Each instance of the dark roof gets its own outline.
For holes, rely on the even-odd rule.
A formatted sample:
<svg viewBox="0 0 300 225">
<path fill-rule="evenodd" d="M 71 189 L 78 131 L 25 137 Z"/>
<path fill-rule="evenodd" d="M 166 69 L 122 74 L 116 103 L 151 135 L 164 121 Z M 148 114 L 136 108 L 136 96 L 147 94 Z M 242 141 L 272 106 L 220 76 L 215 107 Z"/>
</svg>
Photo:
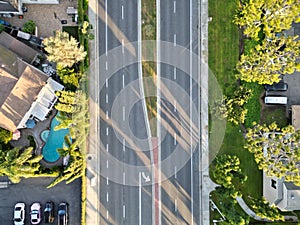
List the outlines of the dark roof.
<svg viewBox="0 0 300 225">
<path fill-rule="evenodd" d="M 17 1 L 3 0 L 1 0 L 0 3 L 0 11 L 3 12 L 18 12 L 19 10 L 18 11 L 18 6 Z"/>
</svg>

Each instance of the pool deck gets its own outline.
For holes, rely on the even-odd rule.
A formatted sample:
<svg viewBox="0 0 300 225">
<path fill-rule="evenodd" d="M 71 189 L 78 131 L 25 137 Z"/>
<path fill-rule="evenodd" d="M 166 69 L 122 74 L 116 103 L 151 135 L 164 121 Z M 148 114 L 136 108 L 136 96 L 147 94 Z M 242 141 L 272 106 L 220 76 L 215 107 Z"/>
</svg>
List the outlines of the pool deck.
<svg viewBox="0 0 300 225">
<path fill-rule="evenodd" d="M 53 109 L 48 119 L 45 120 L 37 123 L 34 128 L 26 129 L 20 129 L 21 134 L 21 138 L 15 141 L 10 142 L 13 147 L 29 147 L 30 145 L 30 141 L 26 138 L 29 136 L 33 136 L 35 140 L 36 144 L 35 154 L 38 155 L 42 154 L 42 149 L 45 144 L 46 143 L 42 140 L 40 135 L 43 130 L 50 129 L 52 118 L 56 115 L 57 111 L 58 110 Z M 41 160 L 40 163 L 43 166 L 49 168 L 49 167 L 58 166 L 62 165 L 62 158 L 59 159 L 59 160 L 53 163 L 50 163 L 44 160 Z"/>
</svg>

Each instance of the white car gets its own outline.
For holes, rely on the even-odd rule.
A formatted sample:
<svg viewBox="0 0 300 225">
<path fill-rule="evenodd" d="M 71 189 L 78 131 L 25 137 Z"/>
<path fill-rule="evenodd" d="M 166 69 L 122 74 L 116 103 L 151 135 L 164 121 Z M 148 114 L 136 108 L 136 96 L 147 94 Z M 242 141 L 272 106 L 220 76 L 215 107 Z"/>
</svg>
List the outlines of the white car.
<svg viewBox="0 0 300 225">
<path fill-rule="evenodd" d="M 41 221 L 41 204 L 37 202 L 35 204 L 34 202 L 31 206 L 31 213 L 30 211 L 31 219 L 31 224 L 39 224 Z"/>
<path fill-rule="evenodd" d="M 18 203 L 15 205 L 14 212 L 14 218 L 13 220 L 15 225 L 24 225 L 25 215 L 25 203 Z"/>
</svg>

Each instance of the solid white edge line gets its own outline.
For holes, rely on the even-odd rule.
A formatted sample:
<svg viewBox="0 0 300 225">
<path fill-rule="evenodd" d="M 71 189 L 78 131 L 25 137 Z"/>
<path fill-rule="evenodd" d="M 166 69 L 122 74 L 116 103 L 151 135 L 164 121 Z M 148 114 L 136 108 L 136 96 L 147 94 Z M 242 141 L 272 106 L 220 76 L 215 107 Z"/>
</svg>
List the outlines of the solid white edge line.
<svg viewBox="0 0 300 225">
<path fill-rule="evenodd" d="M 141 207 L 142 209 L 141 200 L 141 172 L 139 172 L 139 225 L 142 225 L 142 216 Z"/>
<path fill-rule="evenodd" d="M 160 93 L 161 85 L 161 54 L 160 50 L 161 44 L 160 46 L 161 37 L 160 28 L 161 14 L 160 10 L 161 2 L 160 0 L 156 0 L 156 7 L 157 15 L 156 19 L 157 29 L 156 35 L 157 34 L 156 38 L 157 44 L 156 49 L 157 47 L 157 134 L 158 138 L 161 138 L 161 104 L 161 91 Z M 154 225 L 161 225 L 161 175 L 160 170 L 161 172 L 161 165 L 160 160 L 161 162 L 161 157 L 159 153 L 161 152 L 161 145 L 158 145 L 158 193 L 159 198 L 158 201 L 159 213 L 158 217 L 159 223 Z M 154 216 L 153 221 L 155 221 L 156 217 L 155 213 L 154 213 L 153 214 Z M 154 211 L 155 212 L 155 201 L 154 203 Z M 162 140 L 158 140 L 159 142 Z M 154 189 L 154 184 L 153 187 Z"/>
<path fill-rule="evenodd" d="M 108 19 L 107 12 L 107 0 L 105 0 L 105 49 L 106 55 L 107 57 L 108 45 L 108 32 L 107 17 Z"/>
<path fill-rule="evenodd" d="M 193 51 L 192 53 L 193 48 L 192 41 L 193 39 L 192 34 L 192 22 L 193 16 L 192 12 L 193 6 L 193 0 L 190 0 L 190 94 L 190 133 L 191 135 L 192 133 L 192 115 L 193 117 L 192 110 L 193 105 L 192 102 L 192 98 L 193 94 L 192 89 L 192 75 L 193 71 L 192 66 L 192 57 Z M 193 210 L 194 204 L 194 200 L 193 177 L 193 160 L 192 156 L 193 156 L 192 142 L 193 140 L 192 135 L 190 137 L 191 148 L 190 149 L 191 167 L 190 166 L 191 186 L 191 225 L 195 224 L 194 223 L 194 208 Z"/>
</svg>

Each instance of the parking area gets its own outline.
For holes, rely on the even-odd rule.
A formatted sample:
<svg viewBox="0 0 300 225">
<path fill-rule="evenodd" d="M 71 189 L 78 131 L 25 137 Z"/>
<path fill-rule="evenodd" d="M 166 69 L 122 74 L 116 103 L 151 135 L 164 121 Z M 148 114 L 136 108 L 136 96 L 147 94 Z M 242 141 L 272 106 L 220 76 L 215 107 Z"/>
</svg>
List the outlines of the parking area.
<svg viewBox="0 0 300 225">
<path fill-rule="evenodd" d="M 13 26 L 18 27 L 16 28 L 21 28 L 25 22 L 29 20 L 33 20 L 36 24 L 38 29 L 38 37 L 48 37 L 53 35 L 53 31 L 62 29 L 62 26 L 77 26 L 77 24 L 72 21 L 72 15 L 68 15 L 67 12 L 68 7 L 77 8 L 77 1 L 64 0 L 60 0 L 60 3 L 55 5 L 37 4 L 24 4 L 28 10 L 24 14 L 23 18 L 21 19 L 17 16 L 9 18 L 0 18 L 8 22 Z M 68 24 L 62 24 L 61 21 L 66 20 Z"/>
<path fill-rule="evenodd" d="M 40 202 L 43 210 L 46 202 L 49 201 L 53 201 L 55 204 L 54 209 L 54 213 L 55 219 L 53 224 L 57 224 L 57 210 L 59 202 L 67 202 L 69 205 L 69 225 L 81 225 L 81 201 L 80 197 L 81 193 L 81 181 L 78 179 L 72 183 L 68 185 L 61 183 L 47 190 L 47 186 L 54 178 L 31 178 L 22 180 L 19 184 L 12 184 L 7 187 L 9 188 L 0 188 L 0 224 L 7 225 L 12 225 L 14 224 L 13 220 L 14 206 L 17 202 L 24 202 L 26 205 L 26 214 L 25 225 L 30 225 L 30 205 L 34 202 Z M 40 224 L 45 224 L 43 219 Z"/>
</svg>

